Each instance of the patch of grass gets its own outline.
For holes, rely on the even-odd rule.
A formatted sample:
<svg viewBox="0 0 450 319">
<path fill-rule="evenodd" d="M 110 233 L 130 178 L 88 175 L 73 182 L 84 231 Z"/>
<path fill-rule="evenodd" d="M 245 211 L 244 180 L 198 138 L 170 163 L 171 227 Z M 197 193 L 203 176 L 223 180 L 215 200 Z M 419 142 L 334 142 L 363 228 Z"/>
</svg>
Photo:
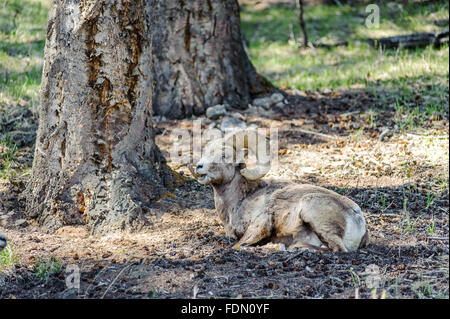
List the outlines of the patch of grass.
<svg viewBox="0 0 450 319">
<path fill-rule="evenodd" d="M 4 250 L 0 251 L 0 271 L 8 269 L 12 267 L 16 264 L 18 263 L 18 258 L 15 254 L 14 249 L 11 245 L 12 244 L 8 244 Z"/>
<path fill-rule="evenodd" d="M 51 257 L 47 259 L 39 258 L 36 262 L 34 268 L 34 270 L 38 277 L 45 281 L 48 281 L 49 277 L 53 274 L 57 274 L 61 273 L 62 269 L 61 261 L 56 258 L 57 257 L 52 256 Z"/>
<path fill-rule="evenodd" d="M 157 291 L 155 287 L 153 287 L 152 290 L 151 294 L 149 295 L 150 299 L 158 299 L 158 296 Z"/>
<path fill-rule="evenodd" d="M 434 218 L 428 226 L 428 234 L 431 236 L 433 236 L 435 232 L 435 225 Z"/>
<path fill-rule="evenodd" d="M 380 25 L 377 29 L 366 28 L 365 21 L 368 15 L 365 11 L 367 4 L 355 3 L 347 4 L 342 6 L 332 5 L 312 5 L 305 8 L 304 17 L 308 33 L 312 43 L 334 37 L 332 40 L 375 38 L 415 32 L 435 32 L 444 28 L 435 24 L 435 21 L 449 20 L 449 6 L 447 1 L 440 1 L 405 4 L 388 3 L 377 1 L 380 8 Z M 298 23 L 298 11 L 290 5 L 284 6 L 274 6 L 266 10 L 255 11 L 251 5 L 243 7 L 242 19 L 246 24 L 244 30 L 257 28 L 256 39 L 268 41 L 280 41 L 289 37 L 292 24 L 292 30 L 295 35 L 300 35 L 300 29 Z M 270 22 L 273 28 L 265 28 Z"/>
<path fill-rule="evenodd" d="M 5 137 L 0 138 L 0 178 L 5 179 L 12 177 L 15 177 L 16 173 L 14 169 L 11 168 L 11 164 L 15 161 L 16 157 L 16 153 L 18 149 L 16 145 L 12 139 L 8 136 L 3 136 Z"/>
<path fill-rule="evenodd" d="M 50 0 L 0 0 L 0 105 L 31 104 L 32 107 L 39 102 L 39 91 L 41 79 L 48 11 L 50 7 Z"/>
<path fill-rule="evenodd" d="M 443 291 L 436 291 L 433 286 L 429 281 L 424 281 L 423 279 L 423 275 L 419 275 L 421 280 L 415 283 L 413 287 L 413 291 L 415 295 L 418 299 L 448 299 L 448 289 L 447 292 Z"/>
<path fill-rule="evenodd" d="M 437 1 L 432 3 L 397 4 L 393 2 L 380 4 L 381 19 L 379 29 L 370 29 L 365 26 L 365 5 L 357 4 L 340 6 L 328 5 L 315 5 L 307 6 L 305 14 L 306 24 L 311 42 L 335 42 L 343 40 L 361 40 L 348 46 L 335 47 L 331 49 L 300 50 L 296 38 L 300 35 L 297 10 L 291 7 L 275 6 L 263 11 L 254 11 L 251 6 L 243 6 L 241 17 L 243 31 L 249 42 L 249 51 L 251 59 L 258 70 L 276 85 L 285 88 L 313 91 L 328 89 L 339 90 L 367 90 L 378 98 L 382 107 L 392 106 L 397 109 L 396 120 L 402 131 L 423 125 L 424 116 L 448 116 L 448 103 L 449 49 L 448 44 L 440 48 L 429 47 L 414 49 L 386 50 L 376 49 L 365 43 L 362 39 L 420 32 L 436 32 L 445 28 L 436 25 L 436 21 L 449 20 L 449 4 L 445 1 Z"/>
<path fill-rule="evenodd" d="M 354 268 L 350 268 L 349 272 L 354 286 L 354 288 L 356 288 L 360 287 L 361 283 L 360 277 L 357 274 L 353 269 Z"/>
<path fill-rule="evenodd" d="M 407 233 L 412 234 L 414 231 L 419 220 L 419 218 L 415 218 L 417 219 L 413 221 L 409 213 L 407 213 L 403 223 L 403 233 Z"/>
<path fill-rule="evenodd" d="M 387 207 L 386 206 L 386 195 L 385 197 L 382 193 L 380 196 L 380 201 L 383 208 Z"/>
<path fill-rule="evenodd" d="M 427 195 L 426 208 L 429 208 L 434 202 L 436 195 L 430 191 L 427 191 Z"/>
</svg>

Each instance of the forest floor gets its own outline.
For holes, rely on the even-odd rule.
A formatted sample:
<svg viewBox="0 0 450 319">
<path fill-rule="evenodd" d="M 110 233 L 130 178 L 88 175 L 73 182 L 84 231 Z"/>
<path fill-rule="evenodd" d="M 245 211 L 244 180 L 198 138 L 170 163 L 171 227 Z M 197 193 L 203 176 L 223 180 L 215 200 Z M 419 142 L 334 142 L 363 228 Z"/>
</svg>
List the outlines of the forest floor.
<svg viewBox="0 0 450 319">
<path fill-rule="evenodd" d="M 37 117 L 35 112 L 42 55 L 42 31 L 32 31 L 23 46 L 18 39 L 5 38 L 8 30 L 1 30 L 0 74 L 7 74 L 10 81 L 0 82 L 0 231 L 8 235 L 9 245 L 0 255 L 0 298 L 373 298 L 449 298 L 449 162 L 448 47 L 419 49 L 412 52 L 382 52 L 366 47 L 317 50 L 315 59 L 305 50 L 299 52 L 286 36 L 278 35 L 278 42 L 269 40 L 266 52 L 261 45 L 267 26 L 264 21 L 256 21 L 264 15 L 273 17 L 267 21 L 280 23 L 279 15 L 296 16 L 287 3 L 256 9 L 249 5 L 243 7 L 243 28 L 249 41 L 251 59 L 267 77 L 284 89 L 288 102 L 282 109 L 235 111 L 248 126 L 275 127 L 279 133 L 279 166 L 267 176 L 323 186 L 350 197 L 363 209 L 371 236 L 370 246 L 352 253 L 341 253 L 279 250 L 276 246 L 231 248 L 234 242 L 227 238 L 215 210 L 212 189 L 194 182 L 185 166 L 169 161 L 171 167 L 185 176 L 185 183 L 154 204 L 147 216 L 148 224 L 140 233 L 92 237 L 83 226 L 66 226 L 53 234 L 42 233 L 34 220 L 27 220 L 23 213 L 24 203 L 21 198 L 32 164 Z M 155 123 L 157 143 L 168 159 L 173 142 L 171 133 L 175 127 L 192 129 L 192 120 L 176 121 L 161 120 Z M 412 14 L 411 21 L 441 16 L 448 3 L 425 12 Z M 80 271 L 80 289 L 69 289 L 65 283 L 75 269 Z M 346 5 L 341 8 L 334 6 L 310 7 L 314 13 L 353 10 Z M 44 17 L 45 1 L 31 1 L 27 8 Z M 318 32 L 323 24 L 309 20 L 309 24 Z M 270 52 L 279 56 L 278 64 L 268 58 Z M 204 128 L 216 123 L 203 117 Z M 328 60 L 332 56 L 339 56 L 339 61 Z M 364 55 L 370 63 L 362 65 Z M 19 13 L 16 25 L 22 26 Z M 324 74 L 317 68 L 323 63 Z M 307 82 L 307 73 L 313 80 Z M 405 29 L 415 29 L 408 24 Z"/>
</svg>

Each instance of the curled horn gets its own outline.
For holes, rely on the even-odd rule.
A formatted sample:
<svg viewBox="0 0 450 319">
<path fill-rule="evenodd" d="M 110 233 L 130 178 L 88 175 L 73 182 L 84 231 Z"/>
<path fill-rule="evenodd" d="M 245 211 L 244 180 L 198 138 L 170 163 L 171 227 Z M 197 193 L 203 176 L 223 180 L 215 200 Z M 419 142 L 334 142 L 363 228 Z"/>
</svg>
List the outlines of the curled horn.
<svg viewBox="0 0 450 319">
<path fill-rule="evenodd" d="M 269 172 L 271 165 L 270 158 L 264 161 L 270 154 L 270 144 L 267 140 L 265 136 L 259 134 L 254 130 L 246 130 L 233 133 L 225 139 L 225 143 L 233 143 L 233 147 L 235 151 L 235 154 L 241 151 L 243 149 L 237 149 L 242 147 L 251 151 L 256 154 L 257 162 L 254 168 L 245 168 L 240 171 L 241 175 L 245 177 L 248 180 L 257 180 L 265 176 Z M 265 155 L 260 153 L 265 152 Z M 237 144 L 239 140 L 240 144 Z"/>
</svg>

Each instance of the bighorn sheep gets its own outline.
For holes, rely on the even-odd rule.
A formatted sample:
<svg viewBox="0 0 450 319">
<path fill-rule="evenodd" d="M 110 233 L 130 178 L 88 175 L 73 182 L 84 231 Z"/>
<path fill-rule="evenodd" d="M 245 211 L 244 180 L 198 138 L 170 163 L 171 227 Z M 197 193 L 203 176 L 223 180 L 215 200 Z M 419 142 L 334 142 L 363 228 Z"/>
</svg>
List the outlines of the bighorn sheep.
<svg viewBox="0 0 450 319">
<path fill-rule="evenodd" d="M 359 206 L 348 198 L 321 187 L 311 185 L 272 180 L 261 180 L 269 172 L 271 164 L 270 160 L 263 160 L 261 155 L 261 145 L 266 153 L 270 154 L 270 145 L 266 138 L 255 131 L 240 131 L 231 133 L 220 139 L 212 141 L 206 146 L 202 157 L 191 172 L 200 184 L 211 184 L 214 191 L 215 206 L 219 216 L 223 223 L 228 236 L 240 240 L 233 247 L 237 249 L 245 244 L 282 243 L 290 250 L 297 248 L 303 248 L 349 252 L 368 245 L 369 239 L 365 219 Z M 257 161 L 254 168 L 247 167 L 243 161 L 244 155 L 250 151 L 255 152 Z"/>
<path fill-rule="evenodd" d="M 0 251 L 4 249 L 5 248 L 7 244 L 7 240 L 6 236 L 1 233 L 0 234 Z"/>
</svg>

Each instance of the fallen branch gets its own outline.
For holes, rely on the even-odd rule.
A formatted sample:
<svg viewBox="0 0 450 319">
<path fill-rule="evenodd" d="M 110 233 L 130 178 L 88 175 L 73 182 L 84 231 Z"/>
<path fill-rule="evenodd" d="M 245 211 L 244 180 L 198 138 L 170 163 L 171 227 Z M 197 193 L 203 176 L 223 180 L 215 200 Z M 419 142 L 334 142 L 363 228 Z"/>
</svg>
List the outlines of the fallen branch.
<svg viewBox="0 0 450 319">
<path fill-rule="evenodd" d="M 367 42 L 371 45 L 376 48 L 381 47 L 384 49 L 409 48 L 424 47 L 424 46 L 433 45 L 437 47 L 441 46 L 445 43 L 449 43 L 449 31 L 448 30 L 437 33 L 416 33 L 412 34 L 381 38 L 373 39 L 370 38 L 365 40 L 355 40 L 351 42 L 357 43 L 363 41 Z M 322 48 L 329 49 L 340 46 L 348 46 L 350 42 L 345 40 L 330 44 L 317 42 L 312 45 L 316 48 Z"/>
<path fill-rule="evenodd" d="M 137 262 L 135 262 L 129 265 L 124 267 L 114 279 L 107 288 L 104 293 L 101 297 L 101 299 L 105 299 L 104 298 L 109 291 L 110 289 L 115 283 L 122 273 L 124 273 L 125 270 L 127 270 L 133 266 L 137 264 Z"/>
<path fill-rule="evenodd" d="M 437 33 L 417 33 L 406 35 L 396 36 L 377 39 L 368 39 L 368 42 L 375 47 L 381 47 L 384 49 L 407 48 L 411 48 L 422 47 L 430 45 L 441 46 L 443 43 L 448 42 L 449 34 L 449 30 L 443 32 Z"/>
<path fill-rule="evenodd" d="M 447 135 L 422 135 L 416 134 L 409 133 L 405 134 L 409 137 L 418 138 L 426 138 L 443 139 L 449 139 L 449 136 Z"/>
</svg>

